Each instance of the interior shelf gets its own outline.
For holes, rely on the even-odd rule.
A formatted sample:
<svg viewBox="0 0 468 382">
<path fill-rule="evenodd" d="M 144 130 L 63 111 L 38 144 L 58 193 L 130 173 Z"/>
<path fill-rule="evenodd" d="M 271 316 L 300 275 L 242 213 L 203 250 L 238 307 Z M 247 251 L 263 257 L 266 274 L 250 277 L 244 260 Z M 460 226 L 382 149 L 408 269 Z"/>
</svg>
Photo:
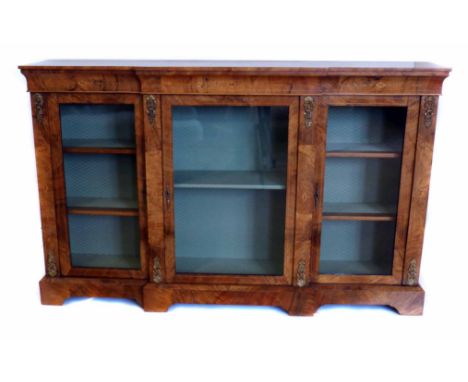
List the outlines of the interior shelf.
<svg viewBox="0 0 468 382">
<path fill-rule="evenodd" d="M 174 188 L 193 188 L 202 189 L 206 188 L 215 189 L 246 189 L 269 190 L 283 190 L 286 188 L 284 175 L 278 172 L 250 171 L 174 171 Z"/>
<path fill-rule="evenodd" d="M 100 139 L 71 139 L 67 140 L 63 139 L 63 151 L 66 153 L 80 153 L 87 154 L 85 153 L 98 154 L 100 153 L 105 154 L 135 154 L 136 152 L 134 141 L 124 140 Z"/>
<path fill-rule="evenodd" d="M 401 156 L 401 145 L 397 144 L 383 143 L 329 143 L 327 146 L 327 151 L 326 153 L 327 157 L 347 157 L 380 158 L 397 158 Z"/>
<path fill-rule="evenodd" d="M 327 260 L 322 260 L 320 263 L 320 274 L 343 275 L 383 275 L 388 273 L 388 269 L 391 269 L 391 265 L 387 264 L 379 263 L 372 261 L 361 261 L 357 260 L 353 261 Z"/>
<path fill-rule="evenodd" d="M 371 220 L 390 221 L 396 219 L 396 206 L 392 205 L 379 204 L 375 203 L 324 203 L 323 212 L 323 216 L 324 220 Z"/>
<path fill-rule="evenodd" d="M 193 273 L 245 275 L 275 275 L 282 274 L 282 269 L 283 265 L 281 259 L 275 262 L 270 259 L 246 259 L 226 258 L 204 257 L 177 257 L 176 262 L 176 273 Z"/>
<path fill-rule="evenodd" d="M 78 147 L 101 148 L 135 148 L 135 144 L 134 140 L 114 139 L 63 139 L 62 143 L 64 148 L 73 147 Z"/>
<path fill-rule="evenodd" d="M 140 261 L 138 256 L 134 255 L 114 255 L 116 254 L 106 255 L 87 254 L 79 253 L 71 253 L 73 267 L 92 268 L 106 268 L 129 269 L 140 269 Z"/>
<path fill-rule="evenodd" d="M 138 216 L 138 207 L 136 199 L 106 198 L 81 198 L 73 197 L 67 199 L 68 213 L 72 214 L 95 215 L 104 215 L 127 216 Z"/>
</svg>

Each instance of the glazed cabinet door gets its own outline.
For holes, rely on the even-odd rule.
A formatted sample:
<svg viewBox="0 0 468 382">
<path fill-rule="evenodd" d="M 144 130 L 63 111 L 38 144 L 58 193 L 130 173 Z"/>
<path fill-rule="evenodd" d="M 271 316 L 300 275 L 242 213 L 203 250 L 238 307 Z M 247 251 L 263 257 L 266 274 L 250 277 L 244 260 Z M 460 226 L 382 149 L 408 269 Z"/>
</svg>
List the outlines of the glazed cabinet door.
<svg viewBox="0 0 468 382">
<path fill-rule="evenodd" d="M 296 244 L 296 263 L 303 261 L 308 281 L 329 283 L 338 282 L 350 283 L 354 282 L 396 284 L 401 284 L 407 234 L 419 108 L 419 97 L 385 97 L 330 96 L 326 97 L 303 97 L 302 102 L 303 109 L 299 142 L 298 198 Z"/>
<path fill-rule="evenodd" d="M 85 276 L 139 278 L 146 278 L 146 224 L 144 192 L 144 168 L 141 100 L 138 96 L 128 95 L 51 94 L 49 98 L 51 151 L 53 168 L 55 201 L 61 272 L 66 276 Z"/>
<path fill-rule="evenodd" d="M 298 97 L 191 96 L 162 96 L 162 146 L 164 171 L 162 183 L 162 202 L 164 210 L 164 255 L 153 267 L 154 275 L 158 275 L 158 268 L 165 282 L 182 282 L 256 284 L 290 284 L 292 280 L 294 217 L 296 182 L 298 108 Z M 155 200 L 148 203 L 158 205 L 157 196 L 151 195 Z M 157 234 L 150 229 L 149 236 Z"/>
</svg>

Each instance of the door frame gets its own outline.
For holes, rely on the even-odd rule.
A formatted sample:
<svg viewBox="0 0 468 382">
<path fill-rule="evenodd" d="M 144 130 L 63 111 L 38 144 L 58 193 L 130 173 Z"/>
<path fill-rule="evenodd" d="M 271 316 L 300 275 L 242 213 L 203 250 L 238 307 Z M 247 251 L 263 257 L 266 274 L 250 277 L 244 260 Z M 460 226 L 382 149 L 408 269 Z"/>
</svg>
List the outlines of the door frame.
<svg viewBox="0 0 468 382">
<path fill-rule="evenodd" d="M 407 237 L 415 155 L 416 140 L 418 125 L 420 96 L 318 96 L 313 98 L 312 129 L 305 129 L 304 113 L 301 114 L 298 169 L 298 204 L 296 214 L 296 257 L 310 259 L 308 266 L 310 282 L 323 283 L 361 283 L 402 284 L 403 267 Z M 396 221 L 393 262 L 391 275 L 342 275 L 320 274 L 319 270 L 324 184 L 328 111 L 329 106 L 398 106 L 407 108 L 404 139 L 402 152 L 399 193 Z M 305 97 L 301 97 L 301 107 L 304 108 Z M 315 204 L 312 199 L 315 194 Z M 301 199 L 307 203 L 300 203 Z"/>
<path fill-rule="evenodd" d="M 162 141 L 163 163 L 164 225 L 164 260 L 165 270 L 163 278 L 165 282 L 180 283 L 229 284 L 258 284 L 287 285 L 292 283 L 292 276 L 294 241 L 294 236 L 297 169 L 297 146 L 298 114 L 299 108 L 298 97 L 280 96 L 215 96 L 170 95 L 161 97 L 162 109 Z M 175 267 L 175 252 L 173 196 L 174 195 L 173 174 L 172 121 L 172 106 L 284 106 L 289 108 L 288 133 L 288 159 L 287 178 L 284 253 L 283 275 L 277 276 L 205 274 L 177 274 Z M 158 198 L 149 191 L 149 198 Z M 149 236 L 155 234 L 150 231 Z"/>
<path fill-rule="evenodd" d="M 147 277 L 146 220 L 145 182 L 144 159 L 144 143 L 142 119 L 142 107 L 140 95 L 120 94 L 55 93 L 50 95 L 48 103 L 53 181 L 53 186 L 55 197 L 59 259 L 62 276 L 103 277 L 126 278 L 143 279 Z M 73 267 L 70 254 L 65 182 L 63 152 L 61 132 L 60 104 L 129 104 L 134 105 L 134 122 L 136 150 L 135 155 L 137 166 L 136 170 L 138 201 L 138 212 L 140 243 L 140 269 L 101 268 Z"/>
</svg>

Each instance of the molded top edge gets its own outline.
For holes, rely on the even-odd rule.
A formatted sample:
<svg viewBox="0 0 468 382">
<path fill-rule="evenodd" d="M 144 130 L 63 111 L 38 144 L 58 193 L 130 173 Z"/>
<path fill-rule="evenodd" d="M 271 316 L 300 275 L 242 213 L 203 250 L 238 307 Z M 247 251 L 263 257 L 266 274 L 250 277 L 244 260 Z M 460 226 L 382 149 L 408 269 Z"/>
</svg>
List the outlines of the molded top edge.
<svg viewBox="0 0 468 382">
<path fill-rule="evenodd" d="M 236 61 L 208 60 L 48 60 L 18 67 L 23 70 L 91 70 L 136 71 L 163 72 L 181 74 L 187 73 L 214 72 L 249 74 L 271 74 L 334 75 L 406 75 L 447 76 L 451 69 L 426 62 L 378 61 Z"/>
</svg>

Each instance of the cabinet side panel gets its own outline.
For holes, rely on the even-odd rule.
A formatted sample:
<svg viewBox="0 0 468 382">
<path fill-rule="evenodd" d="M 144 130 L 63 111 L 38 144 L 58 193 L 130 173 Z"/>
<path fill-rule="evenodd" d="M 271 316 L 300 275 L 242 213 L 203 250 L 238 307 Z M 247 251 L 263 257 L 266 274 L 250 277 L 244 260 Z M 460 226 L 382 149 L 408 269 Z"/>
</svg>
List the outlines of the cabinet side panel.
<svg viewBox="0 0 468 382">
<path fill-rule="evenodd" d="M 41 214 L 41 219 L 44 253 L 44 257 L 47 275 L 53 277 L 60 275 L 60 270 L 57 235 L 57 229 L 55 207 L 51 153 L 49 130 L 49 96 L 37 93 L 31 94 L 31 98 L 35 151 L 39 193 Z"/>
<path fill-rule="evenodd" d="M 403 268 L 407 236 L 413 177 L 416 141 L 418 126 L 420 97 L 408 97 L 408 103 L 404 142 L 402 157 L 402 163 L 397 218 L 394 253 L 393 270 L 392 274 L 399 283 L 402 278 L 403 274 Z"/>
<path fill-rule="evenodd" d="M 409 221 L 408 236 L 404 269 L 403 283 L 407 285 L 418 285 L 419 272 L 422 250 L 427 207 L 434 140 L 438 99 L 436 96 L 425 96 L 421 98 L 417 138 L 413 187 L 411 199 L 411 207 Z"/>
</svg>

